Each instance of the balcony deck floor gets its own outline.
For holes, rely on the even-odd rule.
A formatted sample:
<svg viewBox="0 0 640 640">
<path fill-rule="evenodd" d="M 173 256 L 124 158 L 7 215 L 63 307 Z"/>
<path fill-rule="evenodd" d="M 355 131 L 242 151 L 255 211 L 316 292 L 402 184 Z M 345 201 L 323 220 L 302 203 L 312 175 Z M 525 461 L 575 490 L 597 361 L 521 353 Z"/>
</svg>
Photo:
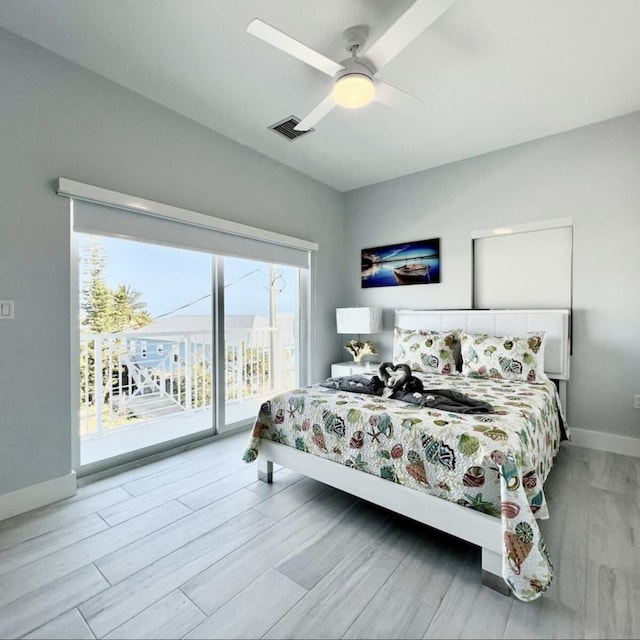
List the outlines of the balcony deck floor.
<svg viewBox="0 0 640 640">
<path fill-rule="evenodd" d="M 81 437 L 81 467 L 186 436 L 212 429 L 212 416 L 211 407 L 184 413 L 174 414 L 140 422 L 129 426 L 123 426 L 105 430 L 104 436 L 96 437 Z M 264 395 L 225 404 L 226 427 L 244 421 L 251 421 L 257 414 L 261 403 L 273 395 L 273 391 Z"/>
</svg>

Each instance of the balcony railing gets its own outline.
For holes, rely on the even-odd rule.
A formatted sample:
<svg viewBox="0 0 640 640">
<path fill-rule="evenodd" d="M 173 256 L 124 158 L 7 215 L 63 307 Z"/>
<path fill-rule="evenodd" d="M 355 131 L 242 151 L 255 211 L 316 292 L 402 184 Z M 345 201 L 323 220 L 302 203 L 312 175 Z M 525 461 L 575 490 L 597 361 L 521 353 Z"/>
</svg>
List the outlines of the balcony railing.
<svg viewBox="0 0 640 640">
<path fill-rule="evenodd" d="M 192 331 L 159 333 L 137 331 L 127 333 L 105 334 L 82 334 L 80 341 L 81 400 L 80 415 L 80 437 L 99 437 L 118 427 L 152 421 L 167 415 L 185 414 L 212 407 L 214 352 L 211 334 Z M 287 387 L 294 386 L 296 377 L 294 336 L 283 336 L 279 329 L 264 328 L 247 330 L 229 329 L 225 332 L 225 403 L 237 403 Z"/>
</svg>

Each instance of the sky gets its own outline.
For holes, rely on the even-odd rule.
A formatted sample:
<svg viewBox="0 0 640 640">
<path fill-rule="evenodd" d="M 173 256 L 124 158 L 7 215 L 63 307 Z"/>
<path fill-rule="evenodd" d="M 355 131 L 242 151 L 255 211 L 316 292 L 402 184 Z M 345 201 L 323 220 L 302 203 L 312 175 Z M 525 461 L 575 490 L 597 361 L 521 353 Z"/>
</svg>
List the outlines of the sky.
<svg viewBox="0 0 640 640">
<path fill-rule="evenodd" d="M 206 253 L 102 236 L 98 237 L 79 233 L 79 255 L 83 257 L 83 247 L 90 238 L 97 239 L 107 251 L 108 259 L 103 275 L 108 286 L 114 290 L 119 284 L 129 285 L 133 290 L 141 291 L 140 301 L 147 303 L 146 309 L 153 318 L 166 315 L 205 315 L 211 313 L 211 286 L 212 256 Z M 225 314 L 230 315 L 254 314 L 268 316 L 269 310 L 269 290 L 270 264 L 226 256 L 224 269 L 225 275 Z M 279 313 L 293 313 L 296 306 L 296 267 L 278 266 L 277 271 L 277 308 Z M 83 270 L 81 264 L 80 273 L 82 279 Z"/>
</svg>

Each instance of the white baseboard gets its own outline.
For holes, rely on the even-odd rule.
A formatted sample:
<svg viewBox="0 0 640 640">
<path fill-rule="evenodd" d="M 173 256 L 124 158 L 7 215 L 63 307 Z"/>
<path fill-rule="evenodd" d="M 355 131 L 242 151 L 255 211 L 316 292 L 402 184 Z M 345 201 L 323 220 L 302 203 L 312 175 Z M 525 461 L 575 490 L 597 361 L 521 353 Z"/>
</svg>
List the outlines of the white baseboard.
<svg viewBox="0 0 640 640">
<path fill-rule="evenodd" d="M 571 442 L 574 445 L 592 449 L 610 452 L 625 455 L 640 457 L 640 438 L 635 438 L 590 430 L 570 428 Z"/>
<path fill-rule="evenodd" d="M 76 494 L 77 490 L 76 473 L 73 471 L 66 475 L 31 486 L 26 487 L 0 495 L 0 521 L 39 507 L 53 503 Z"/>
</svg>

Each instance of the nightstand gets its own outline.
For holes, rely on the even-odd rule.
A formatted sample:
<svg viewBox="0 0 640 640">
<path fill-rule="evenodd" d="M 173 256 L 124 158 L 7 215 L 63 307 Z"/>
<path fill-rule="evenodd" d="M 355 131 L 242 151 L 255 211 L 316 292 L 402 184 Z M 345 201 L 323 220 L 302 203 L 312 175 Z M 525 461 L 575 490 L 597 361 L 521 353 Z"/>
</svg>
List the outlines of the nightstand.
<svg viewBox="0 0 640 640">
<path fill-rule="evenodd" d="M 331 365 L 331 377 L 338 377 L 347 376 L 366 373 L 366 372 L 377 373 L 380 364 L 376 362 L 368 362 L 358 363 L 351 361 L 349 362 L 345 362 L 335 363 Z"/>
</svg>

